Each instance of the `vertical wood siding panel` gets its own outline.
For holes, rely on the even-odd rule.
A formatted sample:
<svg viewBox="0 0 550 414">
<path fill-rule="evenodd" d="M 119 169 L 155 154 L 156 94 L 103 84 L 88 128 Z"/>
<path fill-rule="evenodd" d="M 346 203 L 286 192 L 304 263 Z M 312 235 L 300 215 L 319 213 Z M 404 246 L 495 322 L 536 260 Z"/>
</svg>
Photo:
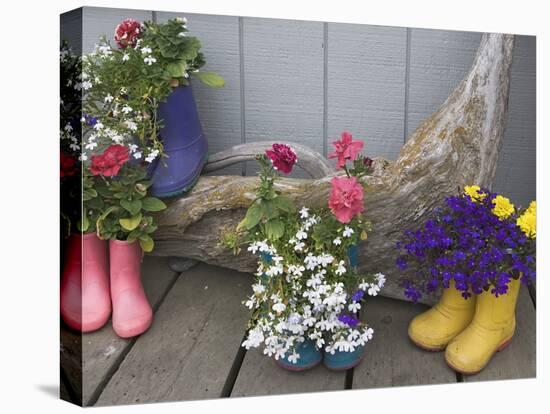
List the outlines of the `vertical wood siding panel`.
<svg viewBox="0 0 550 414">
<path fill-rule="evenodd" d="M 246 141 L 279 140 L 291 140 L 308 146 L 321 153 L 323 149 L 323 22 L 313 22 L 252 18 L 244 18 L 243 24 L 244 36 L 244 51 Z M 248 174 L 253 175 L 257 171 L 255 163 L 249 163 Z M 295 176 L 305 176 L 296 170 Z"/>
<path fill-rule="evenodd" d="M 366 143 L 364 152 L 370 156 L 383 156 L 391 159 L 395 159 L 403 143 L 405 95 L 406 45 L 406 28 L 381 27 L 352 24 L 329 23 L 328 31 L 328 152 L 332 151 L 331 142 L 338 138 L 342 130 L 348 130 L 354 137 L 363 139 Z"/>
<path fill-rule="evenodd" d="M 60 15 L 60 45 L 63 41 L 67 41 L 74 54 L 82 54 L 82 27 L 83 23 L 82 16 L 82 8 L 78 8 L 67 12 Z"/>
<path fill-rule="evenodd" d="M 408 135 L 412 134 L 421 122 L 438 109 L 470 69 L 481 39 L 481 34 L 476 32 L 465 32 L 424 29 L 411 29 L 411 35 L 409 100 L 408 105 Z"/>
<path fill-rule="evenodd" d="M 241 143 L 240 106 L 239 36 L 238 17 L 179 13 L 157 12 L 157 21 L 162 22 L 175 17 L 186 17 L 188 21 L 187 25 L 191 35 L 196 36 L 201 42 L 206 63 L 203 69 L 216 72 L 222 76 L 226 82 L 224 88 L 216 89 L 207 87 L 197 80 L 193 81 L 193 89 L 198 108 L 203 129 L 209 144 L 209 153 L 212 154 Z M 242 167 L 237 165 L 212 173 L 212 175 L 241 175 Z"/>
<path fill-rule="evenodd" d="M 88 53 L 93 51 L 95 44 L 97 44 L 101 36 L 104 34 L 114 47 L 116 47 L 113 36 L 115 28 L 120 22 L 126 18 L 132 18 L 141 21 L 152 20 L 152 11 L 127 9 L 92 7 L 83 7 L 83 53 Z"/>
<path fill-rule="evenodd" d="M 512 67 L 508 117 L 503 146 L 500 153 L 493 190 L 512 197 L 515 204 L 525 206 L 532 200 L 536 198 L 536 38 L 532 36 L 516 36 L 513 62 Z"/>
</svg>

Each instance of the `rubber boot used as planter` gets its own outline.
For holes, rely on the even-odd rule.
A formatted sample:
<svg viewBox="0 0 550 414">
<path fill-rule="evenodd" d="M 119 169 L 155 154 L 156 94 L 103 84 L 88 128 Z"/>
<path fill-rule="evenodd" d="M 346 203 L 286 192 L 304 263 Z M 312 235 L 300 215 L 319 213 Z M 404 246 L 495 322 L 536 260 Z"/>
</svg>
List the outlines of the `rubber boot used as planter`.
<svg viewBox="0 0 550 414">
<path fill-rule="evenodd" d="M 354 352 L 344 351 L 340 351 L 336 350 L 333 354 L 329 352 L 324 352 L 323 364 L 330 370 L 341 371 L 345 370 L 350 369 L 358 365 L 362 360 L 365 346 L 360 346 L 355 348 Z"/>
<path fill-rule="evenodd" d="M 478 295 L 474 318 L 469 326 L 449 343 L 446 350 L 445 357 L 448 365 L 456 371 L 465 374 L 474 374 L 480 371 L 487 365 L 494 354 L 503 349 L 510 343 L 515 331 L 516 324 L 515 315 L 515 309 L 520 286 L 520 279 L 510 281 L 507 293 L 496 298 L 489 290 Z"/>
<path fill-rule="evenodd" d="M 203 132 L 199 118 L 198 113 L 191 86 L 189 85 L 175 88 L 166 101 L 158 105 L 157 117 L 162 120 L 163 126 L 159 133 L 163 143 L 165 152 L 167 156 L 157 160 L 152 176 L 153 184 L 151 188 L 152 195 L 163 198 L 170 197 L 189 191 L 195 184 L 207 159 L 208 144 Z"/>
<path fill-rule="evenodd" d="M 62 318 L 69 327 L 81 332 L 89 332 L 94 331 L 104 326 L 108 320 L 111 313 L 111 301 L 109 291 L 109 268 L 107 252 L 107 242 L 99 239 L 95 233 L 83 234 L 72 234 L 68 242 L 62 276 L 60 297 L 61 301 L 60 305 Z"/>
<path fill-rule="evenodd" d="M 312 340 L 305 340 L 304 342 L 298 343 L 295 347 L 295 352 L 300 355 L 296 362 L 291 361 L 287 358 L 293 353 L 291 351 L 287 352 L 284 358 L 279 358 L 276 362 L 279 367 L 291 371 L 305 371 L 319 365 L 323 357 L 321 351 L 317 348 Z"/>
<path fill-rule="evenodd" d="M 420 348 L 430 351 L 440 351 L 444 349 L 450 341 L 466 328 L 470 323 L 474 316 L 476 304 L 476 298 L 474 294 L 466 300 L 455 287 L 454 281 L 451 280 L 448 288 L 443 289 L 443 293 L 437 304 L 427 311 L 415 317 L 409 324 L 408 333 L 410 339 Z"/>
<path fill-rule="evenodd" d="M 119 336 L 125 338 L 136 336 L 146 331 L 151 325 L 153 316 L 151 307 L 145 294 L 141 281 L 141 267 L 142 251 L 138 242 L 129 243 L 126 241 L 110 240 L 110 261 L 111 293 L 113 308 L 112 322 L 115 333 Z"/>
</svg>

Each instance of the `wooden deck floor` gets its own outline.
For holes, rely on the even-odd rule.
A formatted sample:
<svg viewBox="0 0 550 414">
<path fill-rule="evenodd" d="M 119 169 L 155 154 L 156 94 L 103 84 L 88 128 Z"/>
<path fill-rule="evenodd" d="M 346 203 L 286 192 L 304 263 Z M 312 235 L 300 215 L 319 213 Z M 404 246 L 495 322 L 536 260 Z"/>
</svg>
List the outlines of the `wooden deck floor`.
<svg viewBox="0 0 550 414">
<path fill-rule="evenodd" d="M 81 336 L 62 327 L 62 394 L 79 403 L 78 390 L 83 383 L 81 402 L 87 406 L 95 406 L 171 401 L 367 388 L 525 378 L 535 377 L 535 307 L 527 289 L 522 288 L 517 309 L 517 332 L 509 348 L 495 356 L 489 366 L 477 376 L 461 376 L 447 367 L 442 353 L 425 352 L 412 345 L 407 337 L 407 326 L 411 318 L 427 307 L 379 297 L 370 298 L 365 307 L 365 317 L 376 333 L 374 338 L 367 346 L 363 362 L 355 369 L 339 373 L 329 371 L 322 366 L 306 372 L 292 373 L 282 370 L 257 350 L 246 350 L 240 346 L 244 336 L 248 314 L 241 302 L 250 289 L 251 275 L 202 264 L 178 274 L 169 268 L 165 258 L 145 257 L 143 268 L 143 282 L 155 313 L 153 324 L 149 331 L 137 338 L 126 340 L 116 337 L 109 323 L 99 331 Z M 83 367 L 82 379 L 78 374 L 81 362 Z"/>
</svg>

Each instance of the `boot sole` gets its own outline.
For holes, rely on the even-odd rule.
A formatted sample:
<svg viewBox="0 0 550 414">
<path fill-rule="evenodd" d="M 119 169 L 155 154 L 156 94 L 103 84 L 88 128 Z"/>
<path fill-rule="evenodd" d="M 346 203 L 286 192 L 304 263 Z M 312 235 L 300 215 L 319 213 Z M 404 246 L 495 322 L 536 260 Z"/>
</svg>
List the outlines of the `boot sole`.
<svg viewBox="0 0 550 414">
<path fill-rule="evenodd" d="M 443 351 L 446 347 L 447 346 L 437 347 L 428 347 L 419 343 L 415 341 L 409 336 L 410 341 L 419 348 L 426 351 L 433 352 L 439 352 Z"/>
<path fill-rule="evenodd" d="M 479 373 L 486 367 L 489 362 L 479 370 L 475 371 L 466 371 L 459 369 L 454 366 L 445 358 L 445 360 L 448 366 L 455 371 L 461 374 L 466 375 L 474 375 Z M 509 346 L 511 342 L 513 337 L 510 337 L 510 338 L 506 340 L 494 351 L 489 360 L 489 361 L 493 358 L 495 354 L 502 351 L 507 347 Z"/>
</svg>

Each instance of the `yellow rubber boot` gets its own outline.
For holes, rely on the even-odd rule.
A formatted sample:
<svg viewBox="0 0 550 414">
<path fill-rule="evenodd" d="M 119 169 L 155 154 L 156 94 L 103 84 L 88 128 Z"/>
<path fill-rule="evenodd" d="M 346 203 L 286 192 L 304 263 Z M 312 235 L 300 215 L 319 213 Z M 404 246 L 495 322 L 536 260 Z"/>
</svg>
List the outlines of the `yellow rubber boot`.
<svg viewBox="0 0 550 414">
<path fill-rule="evenodd" d="M 411 340 L 419 347 L 430 351 L 440 351 L 444 349 L 451 340 L 468 326 L 474 317 L 476 302 L 475 294 L 466 300 L 461 296 L 461 292 L 456 289 L 453 281 L 451 281 L 449 288 L 443 290 L 443 294 L 438 303 L 429 310 L 417 316 L 409 323 L 408 334 Z"/>
<path fill-rule="evenodd" d="M 451 341 L 447 347 L 445 355 L 446 360 L 450 367 L 456 371 L 465 374 L 474 374 L 482 370 L 487 364 L 495 353 L 506 347 L 510 342 L 514 334 L 516 324 L 515 317 L 515 309 L 520 286 L 519 279 L 510 281 L 507 293 L 496 298 L 489 290 L 478 295 L 475 316 L 471 323 L 464 331 Z"/>
</svg>

